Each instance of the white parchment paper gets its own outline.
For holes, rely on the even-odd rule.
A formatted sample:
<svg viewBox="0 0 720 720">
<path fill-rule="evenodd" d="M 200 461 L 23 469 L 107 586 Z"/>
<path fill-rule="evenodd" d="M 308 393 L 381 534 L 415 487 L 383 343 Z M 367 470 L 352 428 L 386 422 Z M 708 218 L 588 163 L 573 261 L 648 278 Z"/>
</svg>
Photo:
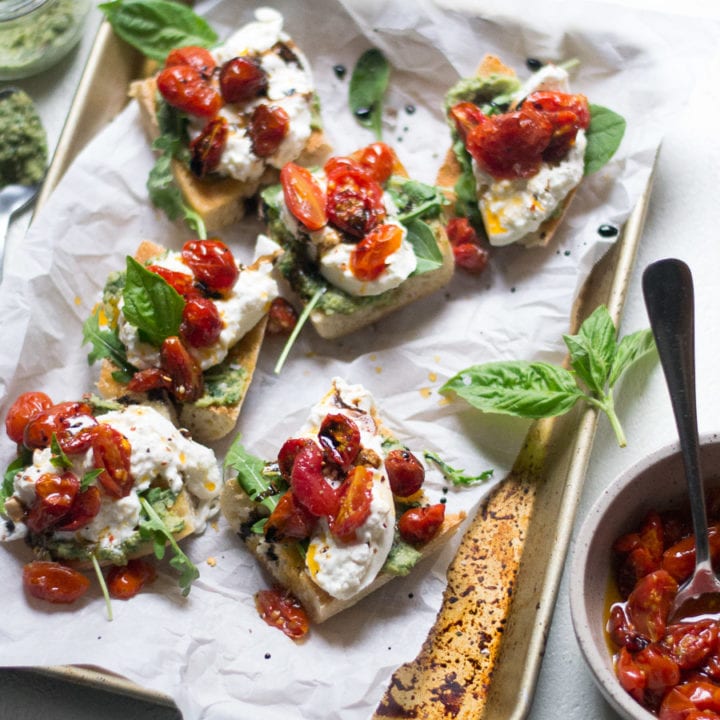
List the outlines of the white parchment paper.
<svg viewBox="0 0 720 720">
<path fill-rule="evenodd" d="M 324 393 L 334 374 L 365 385 L 376 395 L 389 425 L 413 450 L 438 450 L 449 463 L 475 473 L 494 467 L 496 481 L 506 474 L 528 429 L 526 421 L 481 415 L 461 403 L 446 403 L 436 391 L 444 381 L 468 364 L 500 359 L 561 361 L 571 305 L 583 279 L 608 246 L 596 231 L 602 223 L 622 224 L 645 186 L 665 126 L 692 89 L 713 44 L 713 28 L 688 20 L 588 3 L 516 2 L 432 5 L 407 1 L 361 2 L 322 0 L 297 4 L 289 1 L 274 4 L 286 16 L 286 27 L 310 58 L 317 80 L 327 132 L 338 152 L 349 152 L 373 140 L 353 119 L 347 107 L 348 76 L 359 54 L 371 45 L 383 50 L 393 67 L 383 130 L 414 177 L 432 183 L 450 141 L 441 110 L 444 91 L 460 77 L 471 74 L 485 52 L 494 52 L 525 77 L 525 59 L 580 60 L 572 89 L 623 114 L 629 125 L 617 158 L 582 185 L 561 229 L 548 249 L 503 248 L 493 251 L 489 268 L 478 278 L 459 272 L 447 288 L 346 339 L 328 343 L 306 328 L 279 378 L 271 371 L 283 343 L 272 338 L 266 343 L 238 428 L 249 450 L 270 458 L 305 419 L 309 406 Z M 20 568 L 31 556 L 22 545 L 0 548 L 4 621 L 0 626 L 1 665 L 93 664 L 173 696 L 185 718 L 365 718 L 371 714 L 394 668 L 415 656 L 437 613 L 452 547 L 311 632 L 305 643 L 296 644 L 258 620 L 252 595 L 268 581 L 221 519 L 203 535 L 183 543 L 202 573 L 187 600 L 181 597 L 172 572 L 164 569 L 152 588 L 129 602 L 114 602 L 114 622 L 107 622 L 98 589 L 71 608 L 54 608 L 26 599 L 21 589 Z M 36 220 L 23 245 L 11 248 L 0 293 L 0 394 L 4 409 L 20 392 L 39 388 L 60 402 L 92 389 L 97 370 L 88 366 L 80 330 L 107 277 L 145 237 L 177 249 L 190 235 L 148 206 L 145 182 L 153 157 L 131 105 L 79 156 Z M 212 0 L 198 5 L 222 37 L 251 18 L 254 7 L 229 0 Z M 251 218 L 221 234 L 241 259 L 250 260 L 258 223 Z M 488 487 L 448 491 L 448 509 L 473 511 Z M 1 439 L 0 458 L 5 464 L 14 457 L 10 441 Z M 349 70 L 343 79 L 332 68 L 341 63 Z M 228 442 L 216 446 L 220 461 Z"/>
</svg>

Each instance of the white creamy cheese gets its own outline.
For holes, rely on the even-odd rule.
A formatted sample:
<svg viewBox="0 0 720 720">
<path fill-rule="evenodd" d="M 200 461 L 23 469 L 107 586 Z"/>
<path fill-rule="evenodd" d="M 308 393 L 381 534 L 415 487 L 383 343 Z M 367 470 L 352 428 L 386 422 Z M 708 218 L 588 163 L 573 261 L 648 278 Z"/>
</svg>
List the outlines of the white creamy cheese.
<svg viewBox="0 0 720 720">
<path fill-rule="evenodd" d="M 338 599 L 349 599 L 371 584 L 382 568 L 390 551 L 394 537 L 395 511 L 393 498 L 384 464 L 373 470 L 373 481 L 370 517 L 357 529 L 355 542 L 343 542 L 331 535 L 326 520 L 321 520 L 310 541 L 306 561 L 306 565 L 314 581 L 327 592 Z M 316 438 L 320 425 L 328 413 L 341 413 L 351 418 L 360 430 L 362 447 L 373 451 L 382 458 L 382 440 L 375 421 L 375 404 L 371 394 L 362 385 L 350 385 L 340 378 L 334 378 L 330 392 L 312 408 L 308 420 L 302 429 L 301 434 L 308 437 Z"/>
<path fill-rule="evenodd" d="M 117 547 L 137 532 L 140 515 L 140 502 L 138 493 L 147 490 L 150 485 L 169 488 L 176 494 L 184 488 L 194 498 L 197 523 L 195 532 L 202 532 L 207 521 L 218 509 L 218 500 L 221 488 L 221 476 L 214 453 L 209 449 L 184 437 L 170 421 L 150 406 L 133 405 L 118 411 L 113 411 L 98 417 L 98 421 L 109 425 L 123 434 L 131 444 L 130 470 L 134 483 L 132 490 L 125 498 L 113 499 L 101 490 L 101 505 L 99 513 L 84 527 L 74 532 L 56 530 L 52 537 L 59 540 L 79 539 L 86 542 L 95 543 L 106 549 Z M 14 483 L 14 494 L 26 508 L 35 501 L 34 483 L 45 473 L 60 475 L 64 470 L 53 466 L 50 461 L 51 449 L 44 449 L 33 452 L 33 464 L 15 476 Z M 83 456 L 72 456 L 74 473 L 80 478 L 93 467 L 92 450 L 88 450 Z M 17 522 L 13 535 L 0 538 L 6 540 L 24 537 L 27 533 L 27 526 Z"/>
<path fill-rule="evenodd" d="M 518 102 L 530 94 L 537 91 L 554 91 L 558 92 L 569 93 L 569 76 L 567 71 L 563 68 L 559 66 L 551 64 L 547 64 L 531 75 L 514 95 L 514 100 Z"/>
<path fill-rule="evenodd" d="M 223 361 L 232 347 L 249 332 L 266 313 L 272 300 L 280 294 L 277 283 L 272 274 L 272 263 L 262 261 L 257 269 L 242 268 L 235 286 L 226 297 L 214 300 L 224 327 L 217 342 L 210 346 L 198 348 L 188 347 L 190 352 L 204 370 L 217 365 Z M 126 321 L 122 313 L 122 301 L 119 306 L 118 331 L 119 338 L 126 348 L 128 361 L 139 369 L 160 366 L 159 349 L 140 340 L 137 328 Z M 180 253 L 171 252 L 155 260 L 154 264 L 179 272 L 189 273 L 189 267 L 182 262 Z"/>
<path fill-rule="evenodd" d="M 539 172 L 530 178 L 496 180 L 481 170 L 473 159 L 473 168 L 478 188 L 478 202 L 489 241 L 492 245 L 503 246 L 511 243 L 538 229 L 541 224 L 553 214 L 571 190 L 581 182 L 584 171 L 584 155 L 587 142 L 585 132 L 579 129 L 575 142 L 565 158 L 557 163 L 542 163 Z"/>
</svg>

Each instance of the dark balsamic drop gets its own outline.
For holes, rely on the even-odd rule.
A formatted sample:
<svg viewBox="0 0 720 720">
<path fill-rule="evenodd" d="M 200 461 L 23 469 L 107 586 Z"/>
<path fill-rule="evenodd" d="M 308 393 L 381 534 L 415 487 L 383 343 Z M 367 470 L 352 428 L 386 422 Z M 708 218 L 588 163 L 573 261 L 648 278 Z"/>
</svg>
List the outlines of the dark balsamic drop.
<svg viewBox="0 0 720 720">
<path fill-rule="evenodd" d="M 536 58 L 526 58 L 526 67 L 533 72 L 540 70 L 543 66 L 542 61 Z"/>
<path fill-rule="evenodd" d="M 409 104 L 405 106 L 405 112 L 410 115 L 414 114 L 416 112 L 416 108 L 413 104 Z"/>
<path fill-rule="evenodd" d="M 333 66 L 333 70 L 337 78 L 342 80 L 346 76 L 347 68 L 341 64 L 337 64 Z"/>
<path fill-rule="evenodd" d="M 362 107 L 355 110 L 354 114 L 360 119 L 366 119 L 370 117 L 372 113 L 372 108 Z"/>
<path fill-rule="evenodd" d="M 618 228 L 612 225 L 608 224 L 603 224 L 597 229 L 598 234 L 602 237 L 614 237 L 618 235 Z"/>
</svg>

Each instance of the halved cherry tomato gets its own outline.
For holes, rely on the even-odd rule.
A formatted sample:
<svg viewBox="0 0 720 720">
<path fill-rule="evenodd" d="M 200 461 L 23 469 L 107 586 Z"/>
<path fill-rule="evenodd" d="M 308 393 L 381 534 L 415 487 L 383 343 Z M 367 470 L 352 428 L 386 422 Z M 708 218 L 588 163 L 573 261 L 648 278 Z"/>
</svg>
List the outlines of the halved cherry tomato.
<svg viewBox="0 0 720 720">
<path fill-rule="evenodd" d="M 350 157 L 358 162 L 362 167 L 366 169 L 375 180 L 383 186 L 393 173 L 396 167 L 396 157 L 394 152 L 387 143 L 377 142 L 369 145 L 353 153 Z"/>
<path fill-rule="evenodd" d="M 531 94 L 525 99 L 523 106 L 528 104 L 540 111 L 550 120 L 553 126 L 553 135 L 547 147 L 543 152 L 543 160 L 550 162 L 558 161 L 564 158 L 574 142 L 579 129 L 585 129 L 589 126 L 590 114 L 587 98 L 583 95 L 549 91 L 538 91 Z"/>
<path fill-rule="evenodd" d="M 139 558 L 128 560 L 126 566 L 113 566 L 108 573 L 107 580 L 108 589 L 111 596 L 117 599 L 127 600 L 138 594 L 147 583 L 154 581 L 157 576 L 156 568 L 149 562 Z"/>
<path fill-rule="evenodd" d="M 617 647 L 624 647 L 632 653 L 641 650 L 649 644 L 649 640 L 639 634 L 628 617 L 625 608 L 625 603 L 614 603 L 611 607 L 606 629 L 610 638 Z"/>
<path fill-rule="evenodd" d="M 267 333 L 274 335 L 285 334 L 290 334 L 297 324 L 298 314 L 294 307 L 288 301 L 281 297 L 275 297 L 271 303 L 268 313 Z"/>
<path fill-rule="evenodd" d="M 420 490 L 425 478 L 425 469 L 415 455 L 403 448 L 391 450 L 385 458 L 385 467 L 393 494 L 400 497 L 408 497 Z"/>
<path fill-rule="evenodd" d="M 682 670 L 687 670 L 700 667 L 712 653 L 716 652 L 718 648 L 718 623 L 714 620 L 708 619 L 690 623 L 678 623 L 668 627 L 662 640 L 662 644 L 668 651 L 671 656 Z"/>
<path fill-rule="evenodd" d="M 152 367 L 136 372 L 130 380 L 128 384 L 128 390 L 131 392 L 146 393 L 155 390 L 161 390 L 172 391 L 173 384 L 171 376 L 160 368 Z"/>
<path fill-rule="evenodd" d="M 270 542 L 281 541 L 287 538 L 298 539 L 304 539 L 309 538 L 316 524 L 316 518 L 303 505 L 296 501 L 293 493 L 290 489 L 280 499 L 268 518 L 263 528 L 264 535 Z"/>
<path fill-rule="evenodd" d="M 201 397 L 204 391 L 204 381 L 200 365 L 187 349 L 178 336 L 172 336 L 165 339 L 160 348 L 160 357 L 161 369 L 170 376 L 172 383 L 171 393 L 177 401 L 182 403 L 195 401 Z"/>
<path fill-rule="evenodd" d="M 174 65 L 164 69 L 158 74 L 156 82 L 159 91 L 168 104 L 184 112 L 203 118 L 213 118 L 220 110 L 223 103 L 221 95 L 208 83 L 199 70 L 190 65 Z"/>
<path fill-rule="evenodd" d="M 629 653 L 625 647 L 621 649 L 616 662 L 616 671 L 622 687 L 638 701 L 643 704 L 652 699 L 646 693 L 662 695 L 680 681 L 680 671 L 676 663 L 657 646 L 651 645 L 635 654 Z"/>
<path fill-rule="evenodd" d="M 277 628 L 293 640 L 301 640 L 309 630 L 309 620 L 307 614 L 298 600 L 287 591 L 277 586 L 272 589 L 259 591 L 255 596 L 256 608 L 261 618 L 269 625 Z"/>
<path fill-rule="evenodd" d="M 25 519 L 26 526 L 34 533 L 40 533 L 57 524 L 70 510 L 79 491 L 80 483 L 77 477 L 69 470 L 60 475 L 51 473 L 44 473 L 35 483 L 36 498 Z"/>
<path fill-rule="evenodd" d="M 384 224 L 378 226 L 373 230 L 359 243 L 354 248 L 350 256 L 349 266 L 353 275 L 361 281 L 374 281 L 383 271 L 387 265 L 387 259 L 401 247 L 403 233 L 399 226 L 392 224 Z"/>
<path fill-rule="evenodd" d="M 18 396 L 8 411 L 5 422 L 5 426 L 7 434 L 12 441 L 18 444 L 23 443 L 24 431 L 29 421 L 42 411 L 52 407 L 53 403 L 50 397 L 42 392 L 27 392 Z"/>
<path fill-rule="evenodd" d="M 315 516 L 333 516 L 337 513 L 339 501 L 337 491 L 328 483 L 323 474 L 323 455 L 317 444 L 313 443 L 300 448 L 295 456 L 292 468 L 291 479 L 291 484 L 296 500 Z"/>
<path fill-rule="evenodd" d="M 95 485 L 91 485 L 82 492 L 78 493 L 68 513 L 62 518 L 60 523 L 55 529 L 62 531 L 75 531 L 85 526 L 99 513 L 101 506 L 101 494 L 99 488 Z"/>
<path fill-rule="evenodd" d="M 454 260 L 456 266 L 472 274 L 480 274 L 487 267 L 489 260 L 489 256 L 488 251 L 481 247 L 472 243 L 460 243 L 452 247 Z"/>
<path fill-rule="evenodd" d="M 300 450 L 308 446 L 315 445 L 314 441 L 309 438 L 289 438 L 282 446 L 278 454 L 278 464 L 280 472 L 286 480 L 290 481 L 294 462 L 297 455 Z"/>
<path fill-rule="evenodd" d="M 681 582 L 690 576 L 695 566 L 695 546 L 694 535 L 689 535 L 664 551 L 662 559 L 662 566 L 672 577 Z M 714 524 L 708 527 L 708 536 L 711 558 L 714 563 L 720 560 L 720 525 Z"/>
<path fill-rule="evenodd" d="M 448 113 L 463 141 L 466 142 L 468 137 L 474 128 L 478 126 L 482 121 L 484 115 L 479 107 L 470 102 L 461 102 L 453 106 Z"/>
<path fill-rule="evenodd" d="M 720 714 L 720 687 L 706 681 L 699 680 L 685 683 L 674 688 L 664 697 L 658 714 L 659 720 L 686 720 L 691 717 L 698 717 L 689 714 L 694 711 L 709 712 Z"/>
<path fill-rule="evenodd" d="M 35 415 L 26 426 L 23 436 L 23 443 L 30 449 L 40 449 L 49 447 L 54 433 L 61 448 L 65 453 L 74 454 L 84 452 L 89 448 L 90 440 L 89 429 L 98 424 L 92 413 L 92 409 L 87 403 L 77 402 L 64 402 L 52 406 Z"/>
<path fill-rule="evenodd" d="M 33 597 L 53 603 L 68 604 L 77 600 L 88 590 L 90 583 L 87 577 L 75 570 L 56 562 L 44 561 L 34 561 L 25 565 L 23 569 L 23 586 L 27 593 Z"/>
<path fill-rule="evenodd" d="M 196 137 L 190 143 L 190 169 L 194 175 L 200 178 L 205 178 L 219 167 L 222 156 L 226 146 L 229 129 L 227 120 L 221 115 L 210 120 Z"/>
<path fill-rule="evenodd" d="M 231 251 L 226 244 L 215 238 L 206 240 L 193 240 L 185 243 L 181 254 L 183 262 L 191 268 L 197 280 L 211 293 L 226 295 L 234 286 L 239 276 L 239 268 Z"/>
<path fill-rule="evenodd" d="M 224 327 L 224 323 L 220 316 L 217 306 L 211 299 L 197 295 L 187 298 L 183 309 L 180 335 L 185 342 L 192 347 L 198 348 L 210 346 L 217 342 Z"/>
<path fill-rule="evenodd" d="M 251 140 L 253 154 L 261 158 L 270 157 L 276 152 L 289 131 L 290 125 L 290 119 L 286 111 L 281 106 L 270 106 L 262 104 L 255 108 L 250 118 L 248 129 L 248 134 Z"/>
<path fill-rule="evenodd" d="M 188 65 L 194 68 L 205 77 L 209 77 L 216 66 L 215 60 L 209 51 L 205 48 L 197 46 L 186 46 L 171 50 L 166 59 L 165 63 L 165 67 L 169 67 L 177 65 Z"/>
<path fill-rule="evenodd" d="M 94 467 L 102 471 L 98 476 L 98 481 L 105 493 L 109 496 L 117 499 L 127 496 L 131 491 L 134 481 L 130 471 L 131 445 L 127 438 L 116 429 L 106 424 L 100 424 L 93 430 L 91 443 Z"/>
<path fill-rule="evenodd" d="M 336 514 L 330 518 L 330 529 L 333 535 L 345 542 L 353 542 L 356 538 L 356 530 L 362 526 L 370 515 L 372 498 L 373 478 L 373 470 L 365 465 L 359 465 L 352 468 L 339 490 L 339 507 Z"/>
<path fill-rule="evenodd" d="M 219 80 L 221 94 L 226 102 L 237 103 L 249 101 L 265 93 L 268 86 L 267 74 L 259 63 L 251 57 L 236 57 L 223 64 L 220 71 Z"/>
<path fill-rule="evenodd" d="M 346 472 L 355 460 L 361 448 L 361 434 L 355 422 L 346 415 L 339 413 L 332 413 L 325 416 L 321 424 L 318 434 L 318 439 L 325 453 L 326 460 L 335 464 Z"/>
<path fill-rule="evenodd" d="M 630 620 L 640 634 L 652 641 L 659 641 L 664 635 L 672 604 L 678 589 L 676 581 L 664 570 L 658 570 L 640 579 L 628 598 L 627 603 L 627 613 Z"/>
<path fill-rule="evenodd" d="M 184 297 L 188 295 L 196 293 L 197 291 L 194 285 L 194 278 L 191 274 L 174 271 L 159 265 L 150 264 L 146 269 L 159 275 L 179 294 Z"/>
<path fill-rule="evenodd" d="M 409 509 L 403 513 L 398 521 L 398 530 L 402 539 L 411 544 L 419 546 L 425 544 L 435 536 L 443 525 L 445 513 L 445 504 L 439 503 L 434 505 L 414 508 Z"/>
<path fill-rule="evenodd" d="M 291 162 L 283 166 L 280 177 L 285 202 L 292 215 L 307 228 L 312 231 L 319 230 L 327 224 L 327 215 L 325 209 L 325 196 L 324 191 L 312 175 L 309 170 Z"/>
</svg>

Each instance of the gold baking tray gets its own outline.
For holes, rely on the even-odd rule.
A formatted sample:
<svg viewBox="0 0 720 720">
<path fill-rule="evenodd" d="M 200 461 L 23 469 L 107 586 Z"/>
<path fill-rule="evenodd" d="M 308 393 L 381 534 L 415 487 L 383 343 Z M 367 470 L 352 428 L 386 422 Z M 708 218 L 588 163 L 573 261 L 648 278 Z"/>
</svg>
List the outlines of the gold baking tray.
<svg viewBox="0 0 720 720">
<path fill-rule="evenodd" d="M 501 720 L 518 720 L 528 713 L 538 673 L 597 424 L 597 413 L 591 409 L 577 408 L 566 416 L 534 422 L 510 475 L 498 485 L 480 509 L 460 547 L 472 546 L 492 549 L 470 558 L 477 581 L 470 591 L 482 624 L 484 643 L 470 646 L 479 652 L 467 652 L 468 644 L 454 639 L 449 622 L 454 603 L 453 582 L 466 563 L 455 562 L 449 570 L 449 586 L 439 618 L 418 658 L 397 670 L 375 717 L 471 718 Z M 101 24 L 37 205 L 41 207 L 81 148 L 125 106 L 128 82 L 142 75 L 144 60 L 137 52 L 115 37 L 107 22 Z M 652 177 L 614 246 L 594 268 L 573 308 L 571 332 L 600 304 L 606 304 L 615 323 L 619 322 L 646 214 L 652 182 Z M 75 683 L 172 706 L 172 699 L 98 668 L 80 666 L 31 669 Z M 463 680 L 443 686 L 433 685 L 427 653 L 442 648 L 453 662 L 444 675 Z M 112 68 L 113 82 L 108 84 L 106 68 Z"/>
</svg>

